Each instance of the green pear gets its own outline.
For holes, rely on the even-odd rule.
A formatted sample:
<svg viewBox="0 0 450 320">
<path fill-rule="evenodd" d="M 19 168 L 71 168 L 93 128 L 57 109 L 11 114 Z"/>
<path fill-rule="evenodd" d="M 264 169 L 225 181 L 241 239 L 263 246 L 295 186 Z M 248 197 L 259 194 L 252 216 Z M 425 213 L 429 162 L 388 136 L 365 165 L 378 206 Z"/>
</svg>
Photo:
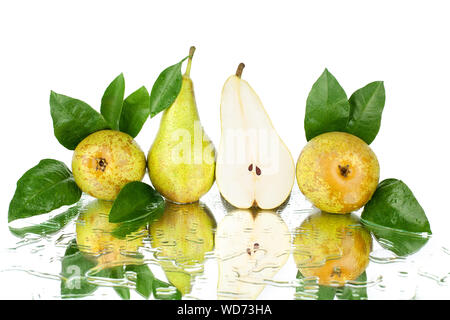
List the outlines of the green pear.
<svg viewBox="0 0 450 320">
<path fill-rule="evenodd" d="M 207 206 L 199 202 L 181 205 L 166 201 L 166 208 L 161 218 L 150 225 L 149 229 L 151 237 L 151 246 L 158 249 L 156 256 L 169 281 L 184 295 L 191 291 L 192 276 L 203 272 L 203 264 L 206 252 L 212 251 L 214 247 L 214 232 L 216 225 L 214 218 Z"/>
<path fill-rule="evenodd" d="M 215 147 L 204 131 L 200 121 L 194 94 L 193 83 L 190 77 L 190 70 L 195 47 L 191 47 L 190 54 L 186 71 L 182 78 L 182 84 L 180 92 L 172 105 L 163 112 L 158 133 L 148 155 L 149 176 L 154 187 L 159 192 L 166 198 L 177 203 L 191 203 L 199 200 L 201 196 L 208 192 L 214 182 L 215 176 Z"/>
</svg>

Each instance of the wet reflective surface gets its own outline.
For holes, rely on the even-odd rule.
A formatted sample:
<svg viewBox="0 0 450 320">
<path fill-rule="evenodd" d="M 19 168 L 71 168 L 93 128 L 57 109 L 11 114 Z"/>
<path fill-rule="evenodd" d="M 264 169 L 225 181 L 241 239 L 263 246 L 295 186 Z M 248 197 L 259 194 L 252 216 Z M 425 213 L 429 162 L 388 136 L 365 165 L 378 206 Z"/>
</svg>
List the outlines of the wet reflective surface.
<svg viewBox="0 0 450 320">
<path fill-rule="evenodd" d="M 46 226 L 48 235 L 40 236 L 30 233 L 34 229 L 12 229 L 5 247 L 1 250 L 0 281 L 12 289 L 3 298 L 46 299 L 74 298 L 82 299 L 208 299 L 450 299 L 450 242 L 447 236 L 434 235 L 429 239 L 419 234 L 407 234 L 365 225 L 359 218 L 360 212 L 345 216 L 322 213 L 314 210 L 295 186 L 289 201 L 275 211 L 241 210 L 232 207 L 222 200 L 216 186 L 198 203 L 183 205 L 168 203 L 162 216 L 148 226 L 135 224 L 121 226 L 107 222 L 111 203 L 83 196 L 81 213 L 65 215 L 64 219 L 57 218 Z M 50 234 L 60 223 L 66 224 L 63 230 Z M 26 225 L 45 221 L 44 217 L 37 218 Z M 66 208 L 50 215 L 55 217 Z M 124 230 L 133 232 L 125 237 Z"/>
</svg>

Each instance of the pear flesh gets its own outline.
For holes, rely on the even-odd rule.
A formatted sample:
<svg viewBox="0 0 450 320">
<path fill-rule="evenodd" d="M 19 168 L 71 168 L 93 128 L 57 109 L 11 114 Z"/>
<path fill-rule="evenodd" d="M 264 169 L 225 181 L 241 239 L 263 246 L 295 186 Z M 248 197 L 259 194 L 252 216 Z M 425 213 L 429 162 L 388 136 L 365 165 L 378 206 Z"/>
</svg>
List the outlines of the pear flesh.
<svg viewBox="0 0 450 320">
<path fill-rule="evenodd" d="M 221 120 L 222 132 L 216 168 L 216 179 L 218 187 L 223 197 L 235 207 L 243 209 L 255 206 L 264 209 L 271 209 L 280 206 L 288 197 L 292 189 L 295 178 L 295 165 L 291 154 L 275 130 L 258 96 L 246 81 L 234 74 L 226 82 L 223 88 L 221 103 Z"/>
<path fill-rule="evenodd" d="M 194 94 L 193 84 L 187 71 L 182 80 L 182 86 L 179 94 L 173 104 L 163 112 L 158 133 L 148 155 L 149 177 L 156 190 L 169 200 L 178 203 L 191 203 L 199 200 L 201 196 L 208 192 L 214 182 L 215 166 L 215 150 L 212 142 L 205 133 L 201 125 Z M 190 70 L 190 64 L 187 69 Z"/>
<path fill-rule="evenodd" d="M 265 280 L 271 280 L 286 263 L 290 254 L 290 247 L 291 239 L 287 225 L 276 213 L 269 211 L 260 211 L 255 213 L 250 210 L 236 210 L 225 216 L 218 226 L 215 240 L 216 244 L 216 254 L 219 266 L 218 299 L 256 299 L 265 287 Z"/>
</svg>

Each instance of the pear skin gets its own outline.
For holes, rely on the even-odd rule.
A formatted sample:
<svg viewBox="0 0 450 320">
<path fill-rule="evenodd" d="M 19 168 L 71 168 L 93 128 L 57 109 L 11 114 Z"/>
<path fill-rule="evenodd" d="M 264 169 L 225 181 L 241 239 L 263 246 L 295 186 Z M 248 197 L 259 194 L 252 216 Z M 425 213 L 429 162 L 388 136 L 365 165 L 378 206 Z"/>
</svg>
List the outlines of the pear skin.
<svg viewBox="0 0 450 320">
<path fill-rule="evenodd" d="M 192 49 L 185 75 L 182 79 L 182 84 L 180 92 L 173 104 L 165 110 L 162 116 L 158 133 L 148 154 L 148 165 L 150 179 L 156 190 L 166 198 L 177 203 L 191 203 L 199 200 L 201 196 L 208 192 L 214 182 L 215 176 L 215 149 L 212 142 L 205 133 L 201 125 L 194 94 L 193 83 L 189 75 L 193 51 Z"/>
<path fill-rule="evenodd" d="M 369 201 L 376 189 L 379 179 L 379 164 L 376 156 L 367 143 L 355 136 L 344 132 L 328 132 L 311 139 L 302 151 L 298 159 L 296 171 L 298 185 L 303 194 L 319 209 L 327 212 L 345 214 L 361 208 Z"/>
<path fill-rule="evenodd" d="M 122 188 L 128 183 L 134 181 L 141 181 L 144 176 L 146 169 L 146 164 L 145 155 L 133 138 L 127 134 L 119 131 L 109 130 L 101 130 L 90 135 L 79 143 L 74 152 L 72 162 L 72 170 L 75 181 L 82 191 L 96 198 L 104 200 L 114 200 Z"/>
</svg>

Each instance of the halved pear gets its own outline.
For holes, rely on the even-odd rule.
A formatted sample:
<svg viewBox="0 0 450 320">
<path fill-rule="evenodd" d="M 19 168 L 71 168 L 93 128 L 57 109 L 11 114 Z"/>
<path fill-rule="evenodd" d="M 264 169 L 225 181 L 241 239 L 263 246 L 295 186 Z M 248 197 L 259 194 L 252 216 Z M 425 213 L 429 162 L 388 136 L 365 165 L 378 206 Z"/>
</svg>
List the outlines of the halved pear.
<svg viewBox="0 0 450 320">
<path fill-rule="evenodd" d="M 238 209 L 226 215 L 218 225 L 215 238 L 216 248 L 216 255 L 218 259 L 219 268 L 218 291 L 218 299 L 256 299 L 264 288 L 267 280 L 271 280 L 285 264 L 290 254 L 290 234 L 286 224 L 279 215 L 271 211 L 242 210 Z"/>
<path fill-rule="evenodd" d="M 221 102 L 221 137 L 216 167 L 216 179 L 218 187 L 223 197 L 235 207 L 244 209 L 256 206 L 262 209 L 271 209 L 280 206 L 288 197 L 292 189 L 295 178 L 295 168 L 292 156 L 288 149 L 276 132 L 258 96 L 246 81 L 241 79 L 242 70 L 244 65 L 240 64 L 235 75 L 228 78 L 223 88 Z"/>
</svg>

